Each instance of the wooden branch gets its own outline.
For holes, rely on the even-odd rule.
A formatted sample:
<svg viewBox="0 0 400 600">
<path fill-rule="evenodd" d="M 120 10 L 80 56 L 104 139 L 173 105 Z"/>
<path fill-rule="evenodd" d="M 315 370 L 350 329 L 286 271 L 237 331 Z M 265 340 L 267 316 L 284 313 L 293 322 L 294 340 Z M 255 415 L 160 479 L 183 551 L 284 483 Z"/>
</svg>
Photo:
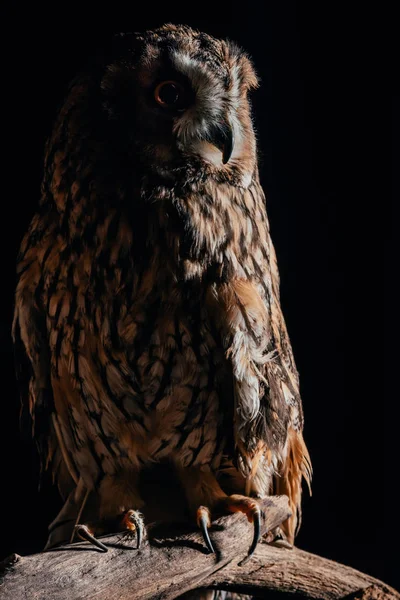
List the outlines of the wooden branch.
<svg viewBox="0 0 400 600">
<path fill-rule="evenodd" d="M 215 587 L 265 596 L 266 590 L 288 592 L 299 597 L 330 599 L 343 598 L 388 600 L 400 597 L 396 592 L 381 582 L 350 568 L 299 550 L 279 549 L 260 543 L 254 557 L 242 566 L 237 565 L 245 558 L 254 531 L 244 515 L 237 513 L 214 521 L 210 534 L 218 555 L 208 554 L 201 535 L 180 525 L 174 527 L 154 524 L 148 527 L 148 538 L 140 550 L 136 550 L 132 541 L 121 541 L 119 536 L 106 536 L 101 539 L 111 548 L 107 554 L 84 542 L 61 547 L 51 551 L 24 557 L 13 555 L 3 566 L 4 573 L 0 587 L 0 599 L 80 600 L 84 598 L 91 600 L 173 599 L 189 590 L 201 587 Z M 269 497 L 263 501 L 265 516 L 262 533 L 272 530 L 290 515 L 287 497 Z M 378 595 L 360 595 L 371 588 L 377 591 Z"/>
<path fill-rule="evenodd" d="M 260 594 L 261 589 L 279 593 L 282 599 L 282 593 L 299 598 L 304 598 L 320 600 L 334 600 L 338 599 L 355 600 L 384 600 L 400 599 L 400 595 L 393 589 L 382 582 L 370 576 L 352 568 L 316 555 L 295 548 L 291 550 L 281 549 L 265 544 L 260 544 L 254 556 L 247 564 L 245 570 L 233 562 L 207 579 L 204 586 L 255 595 Z M 267 595 L 269 600 L 275 597 L 272 593 Z"/>
</svg>

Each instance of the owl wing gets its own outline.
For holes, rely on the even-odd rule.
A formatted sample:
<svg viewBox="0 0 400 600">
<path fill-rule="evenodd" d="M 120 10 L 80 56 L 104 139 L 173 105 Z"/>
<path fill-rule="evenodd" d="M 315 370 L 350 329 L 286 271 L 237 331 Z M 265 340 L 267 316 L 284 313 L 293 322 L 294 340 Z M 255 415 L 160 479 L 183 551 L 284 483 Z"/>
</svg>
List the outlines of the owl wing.
<svg viewBox="0 0 400 600">
<path fill-rule="evenodd" d="M 232 238 L 229 255 L 236 258 L 236 275 L 212 286 L 207 297 L 209 310 L 220 329 L 226 355 L 232 369 L 234 396 L 234 420 L 233 424 L 237 466 L 247 482 L 247 489 L 262 495 L 271 492 L 271 480 L 275 492 L 289 495 L 294 515 L 299 511 L 302 476 L 310 481 L 311 469 L 308 453 L 302 437 L 303 417 L 298 375 L 280 303 L 278 270 L 275 253 L 271 239 L 263 192 L 257 178 L 248 190 L 239 192 L 236 198 L 236 206 L 232 210 L 231 222 L 242 229 L 244 243 L 237 235 L 238 243 Z M 293 539 L 293 528 L 296 517 L 291 520 L 289 539 Z"/>
<path fill-rule="evenodd" d="M 272 489 L 274 493 L 288 495 L 293 516 L 285 522 L 282 527 L 288 539 L 292 544 L 301 522 L 301 505 L 302 479 L 304 478 L 310 490 L 312 470 L 309 454 L 303 438 L 303 410 L 299 387 L 299 378 L 285 321 L 280 303 L 279 274 L 275 251 L 269 232 L 268 221 L 266 221 L 268 230 L 267 239 L 268 250 L 264 255 L 264 261 L 258 273 L 263 290 L 262 296 L 266 319 L 262 319 L 265 325 L 263 334 L 267 344 L 264 349 L 264 365 L 253 364 L 253 369 L 259 373 L 260 388 L 259 386 L 260 399 L 259 410 L 256 417 L 248 423 L 247 439 L 252 440 L 252 445 L 260 449 L 261 462 L 256 458 L 255 463 L 259 465 L 258 471 L 252 472 L 255 479 L 263 480 L 263 471 L 271 469 L 273 474 Z M 259 188 L 261 199 L 265 199 L 261 189 Z"/>
<path fill-rule="evenodd" d="M 40 288 L 40 266 L 34 240 L 40 237 L 40 219 L 35 217 L 28 232 L 23 241 L 18 259 L 17 276 L 18 276 L 12 332 L 16 378 L 20 394 L 21 405 L 20 412 L 20 426 L 23 437 L 35 440 L 39 454 L 42 474 L 50 465 L 61 494 L 65 498 L 73 488 L 74 483 L 63 459 L 62 447 L 58 441 L 55 426 L 55 414 L 50 372 L 51 368 L 50 353 L 44 308 L 39 304 Z"/>
<path fill-rule="evenodd" d="M 47 441 L 52 410 L 52 396 L 49 384 L 47 356 L 48 358 L 48 351 L 42 335 L 42 323 L 39 315 L 29 311 L 29 318 L 24 318 L 25 307 L 18 302 L 15 311 L 13 327 L 14 356 L 17 381 L 20 392 L 21 402 L 20 422 L 23 434 L 30 432 L 37 442 L 42 460 L 46 462 L 48 452 Z"/>
<path fill-rule="evenodd" d="M 266 433 L 273 431 L 279 443 L 276 462 L 273 466 L 273 490 L 275 494 L 288 496 L 292 513 L 292 517 L 282 524 L 282 528 L 289 542 L 293 544 L 295 536 L 301 524 L 301 509 L 302 479 L 306 481 L 311 492 L 312 469 L 310 457 L 302 435 L 303 427 L 303 414 L 302 403 L 299 388 L 299 378 L 294 359 L 291 345 L 280 303 L 279 292 L 279 279 L 275 253 L 271 242 L 270 265 L 272 281 L 271 311 L 270 315 L 271 321 L 272 342 L 275 350 L 271 360 L 266 362 L 264 372 L 266 383 L 260 406 L 259 426 L 261 438 L 271 444 L 271 436 Z M 277 424 L 274 428 L 273 423 Z"/>
</svg>

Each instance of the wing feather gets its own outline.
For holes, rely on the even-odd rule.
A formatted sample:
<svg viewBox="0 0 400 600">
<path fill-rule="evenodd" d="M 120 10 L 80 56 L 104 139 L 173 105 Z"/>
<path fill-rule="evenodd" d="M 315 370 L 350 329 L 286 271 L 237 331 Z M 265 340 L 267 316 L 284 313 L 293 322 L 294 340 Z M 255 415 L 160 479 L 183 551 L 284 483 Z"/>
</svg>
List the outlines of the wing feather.
<svg viewBox="0 0 400 600">
<path fill-rule="evenodd" d="M 17 380 L 20 391 L 21 405 L 20 417 L 21 427 L 23 435 L 29 434 L 36 440 L 43 469 L 47 465 L 50 451 L 49 442 L 51 427 L 51 415 L 53 411 L 53 400 L 50 382 L 49 366 L 50 366 L 48 347 L 46 339 L 46 330 L 39 312 L 34 306 L 30 306 L 25 297 L 17 294 L 12 333 L 14 345 L 14 356 Z"/>
<path fill-rule="evenodd" d="M 263 192 L 257 178 L 247 192 L 239 191 L 232 208 L 231 223 L 240 218 L 244 243 L 234 237 L 229 254 L 237 257 L 238 268 L 234 275 L 210 286 L 207 298 L 207 305 L 222 333 L 222 340 L 232 369 L 234 396 L 234 433 L 237 467 L 246 481 L 246 489 L 264 495 L 278 489 L 289 496 L 294 516 L 288 526 L 288 538 L 293 539 L 297 516 L 300 512 L 301 482 L 303 476 L 309 483 L 311 476 L 311 467 L 308 453 L 302 437 L 303 415 L 299 386 L 299 378 L 280 302 L 279 277 L 275 252 L 271 239 Z M 241 213 L 235 206 L 241 207 Z"/>
<path fill-rule="evenodd" d="M 55 417 L 53 393 L 51 383 L 51 366 L 50 353 L 44 308 L 40 304 L 40 290 L 42 286 L 39 258 L 41 254 L 37 247 L 37 242 L 41 239 L 45 228 L 37 215 L 33 220 L 30 228 L 21 245 L 17 269 L 18 281 L 16 290 L 14 316 L 12 330 L 15 369 L 17 382 L 20 393 L 20 426 L 22 436 L 34 440 L 38 450 L 42 473 L 51 466 L 53 478 L 57 480 L 61 494 L 64 498 L 71 490 L 74 482 L 65 466 L 62 452 L 53 421 Z"/>
</svg>

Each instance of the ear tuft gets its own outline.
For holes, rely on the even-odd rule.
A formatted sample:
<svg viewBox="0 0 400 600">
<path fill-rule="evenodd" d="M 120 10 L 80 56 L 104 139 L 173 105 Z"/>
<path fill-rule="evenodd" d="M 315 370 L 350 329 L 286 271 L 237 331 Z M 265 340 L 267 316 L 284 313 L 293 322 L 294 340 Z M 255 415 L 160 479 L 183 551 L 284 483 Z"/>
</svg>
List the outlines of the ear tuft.
<svg viewBox="0 0 400 600">
<path fill-rule="evenodd" d="M 259 86 L 259 79 L 256 73 L 252 63 L 249 57 L 244 54 L 241 58 L 240 64 L 242 73 L 242 79 L 248 90 L 253 89 L 257 89 Z"/>
</svg>

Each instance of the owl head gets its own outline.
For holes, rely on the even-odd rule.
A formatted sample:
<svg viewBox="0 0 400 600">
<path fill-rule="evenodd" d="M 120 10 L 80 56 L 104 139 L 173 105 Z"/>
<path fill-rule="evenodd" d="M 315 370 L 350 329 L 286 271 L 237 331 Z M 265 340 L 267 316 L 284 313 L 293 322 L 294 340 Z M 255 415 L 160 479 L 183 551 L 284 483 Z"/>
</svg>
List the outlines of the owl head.
<svg viewBox="0 0 400 600">
<path fill-rule="evenodd" d="M 121 34 L 114 38 L 111 52 L 104 62 L 100 83 L 102 106 L 116 135 L 117 143 L 129 145 L 129 151 L 145 168 L 172 183 L 177 177 L 201 177 L 205 175 L 225 179 L 233 178 L 236 183 L 247 186 L 254 171 L 256 148 L 248 98 L 248 91 L 257 86 L 257 79 L 249 58 L 233 43 L 219 40 L 185 26 L 168 25 L 142 34 Z"/>
<path fill-rule="evenodd" d="M 114 198 L 132 197 L 128 189 L 140 189 L 142 197 L 159 185 L 164 189 L 200 185 L 204 182 L 214 181 L 245 187 L 249 186 L 257 170 L 256 145 L 248 97 L 248 91 L 257 86 L 257 79 L 249 58 L 233 43 L 219 40 L 185 26 L 165 25 L 158 30 L 114 36 L 110 43 L 88 63 L 72 82 L 67 96 L 58 114 L 47 146 L 43 184 L 42 204 L 54 199 L 60 212 L 64 213 L 69 197 L 73 204 L 81 197 L 90 197 L 93 191 L 98 203 L 101 196 L 107 204 Z"/>
</svg>

